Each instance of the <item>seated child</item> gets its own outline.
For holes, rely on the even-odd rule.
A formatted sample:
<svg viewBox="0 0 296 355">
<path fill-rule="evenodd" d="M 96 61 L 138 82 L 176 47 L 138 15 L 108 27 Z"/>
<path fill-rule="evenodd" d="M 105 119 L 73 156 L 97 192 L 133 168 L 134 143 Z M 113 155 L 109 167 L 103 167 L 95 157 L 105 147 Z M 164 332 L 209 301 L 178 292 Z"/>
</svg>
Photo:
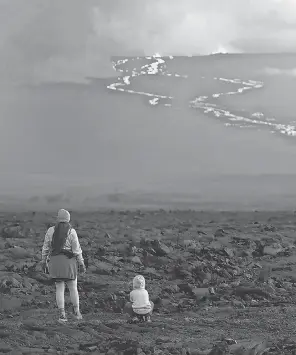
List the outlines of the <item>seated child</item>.
<svg viewBox="0 0 296 355">
<path fill-rule="evenodd" d="M 140 320 L 151 322 L 151 318 L 150 317 L 153 311 L 154 305 L 153 301 L 149 301 L 149 295 L 145 287 L 145 278 L 141 275 L 136 275 L 133 280 L 133 291 L 130 292 L 130 301 L 125 305 L 124 312 L 128 314 L 132 317 L 133 322 Z"/>
</svg>

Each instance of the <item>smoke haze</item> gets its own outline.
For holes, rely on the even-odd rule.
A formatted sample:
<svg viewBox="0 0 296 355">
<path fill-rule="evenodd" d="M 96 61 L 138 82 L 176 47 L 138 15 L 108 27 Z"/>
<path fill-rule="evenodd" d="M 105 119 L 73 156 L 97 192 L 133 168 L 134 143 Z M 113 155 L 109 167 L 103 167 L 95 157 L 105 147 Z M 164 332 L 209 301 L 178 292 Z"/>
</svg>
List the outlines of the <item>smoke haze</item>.
<svg viewBox="0 0 296 355">
<path fill-rule="evenodd" d="M 0 72 L 2 83 L 33 83 L 47 81 L 67 81 L 80 82 L 91 76 L 100 77 L 109 77 L 115 75 L 110 62 L 110 55 L 151 55 L 157 52 L 163 55 L 207 54 L 216 51 L 243 52 L 264 52 L 293 51 L 296 43 L 296 0 L 290 0 L 156 0 L 57 0 L 0 0 L 0 47 L 1 51 Z"/>
</svg>

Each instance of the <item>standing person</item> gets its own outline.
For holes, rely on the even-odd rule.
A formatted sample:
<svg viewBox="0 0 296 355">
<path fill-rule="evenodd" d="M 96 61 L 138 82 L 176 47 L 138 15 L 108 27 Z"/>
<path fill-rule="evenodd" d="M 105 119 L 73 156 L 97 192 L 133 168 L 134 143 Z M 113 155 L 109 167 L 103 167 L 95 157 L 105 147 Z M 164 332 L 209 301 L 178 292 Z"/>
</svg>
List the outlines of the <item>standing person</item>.
<svg viewBox="0 0 296 355">
<path fill-rule="evenodd" d="M 133 280 L 133 289 L 130 293 L 130 302 L 127 303 L 124 308 L 124 313 L 130 314 L 132 322 L 136 322 L 140 320 L 151 322 L 151 317 L 153 310 L 154 306 L 153 302 L 149 300 L 149 296 L 148 292 L 145 288 L 145 278 L 141 275 L 136 275 Z"/>
<path fill-rule="evenodd" d="M 57 222 L 56 225 L 49 228 L 46 233 L 42 250 L 42 257 L 41 266 L 44 271 L 46 270 L 48 256 L 50 259 L 48 265 L 48 270 L 51 277 L 55 282 L 56 288 L 56 300 L 59 311 L 59 322 L 67 322 L 64 303 L 65 282 L 66 282 L 70 292 L 70 296 L 74 309 L 74 314 L 77 320 L 82 319 L 79 307 L 79 296 L 77 286 L 77 262 L 80 267 L 80 271 L 85 272 L 86 270 L 78 237 L 75 229 L 70 226 L 70 213 L 63 209 L 58 210 Z"/>
</svg>

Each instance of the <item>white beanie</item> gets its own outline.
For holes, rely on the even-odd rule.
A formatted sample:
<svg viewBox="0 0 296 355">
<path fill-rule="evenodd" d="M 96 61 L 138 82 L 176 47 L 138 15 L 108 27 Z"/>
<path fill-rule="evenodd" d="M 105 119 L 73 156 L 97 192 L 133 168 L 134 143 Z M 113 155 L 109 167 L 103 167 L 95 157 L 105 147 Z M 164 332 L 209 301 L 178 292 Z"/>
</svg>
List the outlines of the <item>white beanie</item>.
<svg viewBox="0 0 296 355">
<path fill-rule="evenodd" d="M 61 209 L 58 211 L 58 215 L 57 218 L 58 222 L 68 222 L 69 224 L 70 220 L 70 214 L 67 210 L 63 209 Z"/>
<path fill-rule="evenodd" d="M 144 276 L 140 275 L 138 275 L 134 277 L 133 282 L 133 288 L 136 289 L 145 289 L 145 280 Z"/>
</svg>

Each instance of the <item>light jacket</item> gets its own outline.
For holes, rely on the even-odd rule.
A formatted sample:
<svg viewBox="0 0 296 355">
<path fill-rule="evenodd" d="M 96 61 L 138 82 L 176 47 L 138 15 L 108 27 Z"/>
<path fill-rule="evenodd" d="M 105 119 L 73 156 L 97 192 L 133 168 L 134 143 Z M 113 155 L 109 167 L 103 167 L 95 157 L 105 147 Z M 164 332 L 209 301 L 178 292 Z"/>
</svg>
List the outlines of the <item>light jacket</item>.
<svg viewBox="0 0 296 355">
<path fill-rule="evenodd" d="M 149 299 L 149 295 L 146 289 L 145 288 L 145 279 L 142 275 L 138 275 L 134 277 L 133 282 L 133 291 L 131 291 L 130 296 L 130 300 L 132 303 L 132 307 L 134 312 L 141 315 L 142 314 L 146 314 L 150 312 L 152 308 Z"/>
<path fill-rule="evenodd" d="M 64 249 L 68 251 L 72 251 L 77 260 L 80 264 L 84 263 L 84 260 L 82 254 L 82 249 L 81 249 L 77 234 L 74 228 L 72 228 L 67 238 L 63 247 L 63 249 Z M 54 226 L 48 229 L 45 236 L 44 243 L 42 249 L 42 260 L 45 262 L 50 255 L 51 251 L 51 244 L 54 231 Z"/>
</svg>

